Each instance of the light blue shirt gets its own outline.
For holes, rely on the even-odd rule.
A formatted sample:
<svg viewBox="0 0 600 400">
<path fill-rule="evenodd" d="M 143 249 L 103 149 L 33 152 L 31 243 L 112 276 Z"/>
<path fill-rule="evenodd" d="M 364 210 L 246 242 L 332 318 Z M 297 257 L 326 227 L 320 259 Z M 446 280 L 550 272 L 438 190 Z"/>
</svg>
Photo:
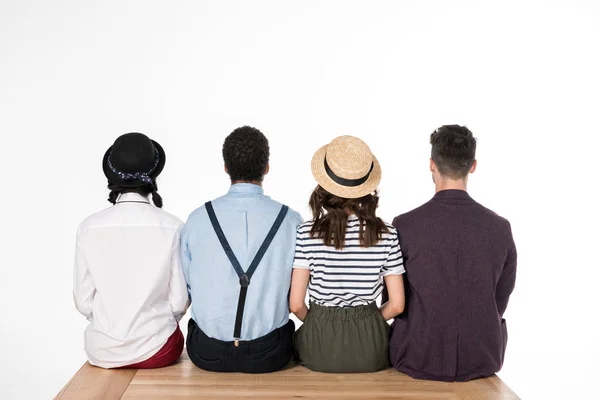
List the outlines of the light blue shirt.
<svg viewBox="0 0 600 400">
<path fill-rule="evenodd" d="M 226 255 L 211 224 L 206 209 L 202 206 L 193 212 L 182 230 L 181 239 L 182 266 L 192 300 L 191 314 L 201 330 L 209 337 L 225 341 L 232 341 L 240 287 L 238 276 Z M 304 222 L 299 213 L 290 209 L 264 257 L 252 277 L 248 290 L 242 322 L 241 340 L 251 340 L 261 337 L 286 324 L 289 319 L 289 304 L 288 300 L 294 255 L 297 226 Z M 212 202 L 217 218 L 232 249 L 245 272 L 277 217 L 282 205 L 265 195 L 261 186 L 245 183 L 232 185 L 228 193 Z"/>
</svg>

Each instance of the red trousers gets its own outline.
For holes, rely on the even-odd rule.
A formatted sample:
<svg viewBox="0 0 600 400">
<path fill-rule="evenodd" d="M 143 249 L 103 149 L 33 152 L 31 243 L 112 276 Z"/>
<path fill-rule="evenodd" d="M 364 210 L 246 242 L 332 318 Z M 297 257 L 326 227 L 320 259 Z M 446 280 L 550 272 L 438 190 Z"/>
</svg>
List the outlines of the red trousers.
<svg viewBox="0 0 600 400">
<path fill-rule="evenodd" d="M 178 325 L 177 328 L 173 334 L 169 338 L 163 347 L 152 357 L 144 361 L 126 366 L 120 368 L 150 369 L 166 367 L 176 362 L 180 357 L 182 353 L 184 345 L 184 337 Z"/>
</svg>

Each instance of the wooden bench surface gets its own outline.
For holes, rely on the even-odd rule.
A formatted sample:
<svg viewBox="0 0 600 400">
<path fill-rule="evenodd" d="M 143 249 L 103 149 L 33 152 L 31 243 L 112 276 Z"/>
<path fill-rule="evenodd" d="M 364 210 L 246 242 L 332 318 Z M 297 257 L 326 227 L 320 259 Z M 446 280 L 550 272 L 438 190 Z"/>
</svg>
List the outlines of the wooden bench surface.
<svg viewBox="0 0 600 400">
<path fill-rule="evenodd" d="M 185 353 L 177 364 L 166 368 L 150 370 L 107 370 L 94 367 L 87 362 L 60 392 L 55 399 L 104 399 L 108 400 L 117 399 L 129 400 L 140 399 L 238 399 L 243 398 L 266 399 L 362 399 L 461 399 L 474 400 L 519 399 L 497 376 L 464 383 L 452 383 L 417 380 L 391 369 L 374 373 L 346 374 L 329 374 L 313 372 L 301 366 L 294 366 L 281 371 L 267 374 L 215 373 L 204 371 L 195 367 Z"/>
</svg>

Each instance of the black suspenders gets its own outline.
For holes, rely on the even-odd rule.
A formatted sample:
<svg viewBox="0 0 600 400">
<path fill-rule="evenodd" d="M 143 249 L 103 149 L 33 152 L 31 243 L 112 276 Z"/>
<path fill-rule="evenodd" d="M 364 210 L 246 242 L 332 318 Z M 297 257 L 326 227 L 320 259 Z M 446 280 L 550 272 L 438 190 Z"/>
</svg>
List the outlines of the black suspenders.
<svg viewBox="0 0 600 400">
<path fill-rule="evenodd" d="M 246 272 L 244 272 L 240 264 L 232 250 L 218 221 L 213 208 L 211 202 L 207 202 L 205 205 L 209 218 L 217 236 L 224 250 L 239 278 L 239 282 L 241 287 L 238 302 L 234 331 L 235 346 L 238 346 L 241 333 L 241 328 L 247 291 L 252 276 L 270 245 L 281 225 L 289 209 L 287 206 L 283 205 L 275 221 Z"/>
</svg>

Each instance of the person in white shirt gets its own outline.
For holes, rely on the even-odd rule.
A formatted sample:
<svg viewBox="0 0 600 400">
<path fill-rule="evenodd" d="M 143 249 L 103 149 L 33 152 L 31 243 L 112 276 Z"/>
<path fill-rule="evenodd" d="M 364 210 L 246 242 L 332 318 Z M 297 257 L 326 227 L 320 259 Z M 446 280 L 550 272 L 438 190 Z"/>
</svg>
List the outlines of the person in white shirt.
<svg viewBox="0 0 600 400">
<path fill-rule="evenodd" d="M 129 133 L 119 137 L 107 151 L 103 160 L 103 169 L 108 180 L 109 200 L 114 205 L 90 216 L 80 224 L 77 234 L 73 292 L 76 307 L 90 322 L 84 333 L 85 350 L 91 364 L 105 368 L 158 368 L 177 362 L 183 350 L 184 339 L 178 324 L 189 304 L 189 297 L 180 262 L 179 244 L 182 221 L 161 209 L 163 200 L 157 192 L 156 179 L 165 165 L 165 152 L 159 144 L 140 133 Z M 148 200 L 151 194 L 154 205 Z"/>
</svg>

